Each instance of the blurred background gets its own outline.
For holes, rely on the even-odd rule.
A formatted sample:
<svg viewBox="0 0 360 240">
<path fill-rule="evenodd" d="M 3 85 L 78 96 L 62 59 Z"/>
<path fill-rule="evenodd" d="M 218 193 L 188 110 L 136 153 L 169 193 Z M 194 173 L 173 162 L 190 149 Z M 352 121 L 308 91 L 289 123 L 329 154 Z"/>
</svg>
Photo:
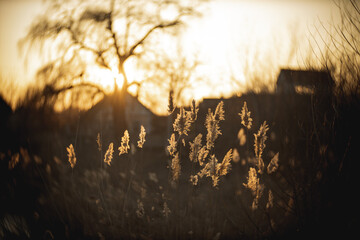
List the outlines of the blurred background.
<svg viewBox="0 0 360 240">
<path fill-rule="evenodd" d="M 85 0 L 49 1 L 31 0 L 0 0 L 0 138 L 1 186 L 0 239 L 115 239 L 119 238 L 154 239 L 206 239 L 303 238 L 307 237 L 350 236 L 359 224 L 358 217 L 353 211 L 358 199 L 354 191 L 359 138 L 359 102 L 360 80 L 359 76 L 360 2 L 356 0 L 314 0 L 195 0 L 138 0 L 134 1 L 116 0 L 99 1 Z M 201 150 L 202 144 L 206 146 L 205 165 L 200 161 L 191 162 L 195 149 Z M 232 159 L 226 176 L 220 175 L 230 150 Z M 137 145 L 142 127 L 147 131 L 144 146 Z M 123 155 L 120 149 L 128 144 L 130 149 Z M 262 170 L 276 162 L 274 171 Z M 167 147 L 175 144 L 176 157 Z M 212 186 L 216 177 L 220 178 L 218 185 Z M 126 131 L 131 141 L 126 143 Z M 200 135 L 202 143 L 194 141 Z M 250 116 L 252 124 L 245 124 Z M 251 174 L 251 169 L 256 169 L 255 176 Z M 249 186 L 255 182 L 255 191 Z M 182 173 L 175 179 L 177 171 Z"/>
</svg>

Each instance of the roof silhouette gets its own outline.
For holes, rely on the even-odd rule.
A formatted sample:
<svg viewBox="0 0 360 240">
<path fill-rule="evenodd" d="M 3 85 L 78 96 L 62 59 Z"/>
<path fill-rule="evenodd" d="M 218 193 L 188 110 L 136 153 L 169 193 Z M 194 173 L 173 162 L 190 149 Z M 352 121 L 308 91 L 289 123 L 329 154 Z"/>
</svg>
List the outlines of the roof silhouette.
<svg viewBox="0 0 360 240">
<path fill-rule="evenodd" d="M 307 70 L 282 69 L 281 69 L 277 81 L 276 87 L 276 91 L 282 93 L 292 93 L 296 92 L 297 87 L 303 87 L 312 89 L 316 92 L 330 93 L 333 86 L 334 82 L 330 75 L 327 71 Z"/>
</svg>

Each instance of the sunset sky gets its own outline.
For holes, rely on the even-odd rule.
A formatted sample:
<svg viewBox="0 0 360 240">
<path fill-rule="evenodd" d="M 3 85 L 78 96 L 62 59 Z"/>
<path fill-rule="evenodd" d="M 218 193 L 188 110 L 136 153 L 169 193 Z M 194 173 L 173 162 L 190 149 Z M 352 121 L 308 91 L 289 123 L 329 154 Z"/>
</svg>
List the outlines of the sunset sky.
<svg viewBox="0 0 360 240">
<path fill-rule="evenodd" d="M 333 1 L 321 0 L 314 1 L 298 0 L 217 0 L 209 3 L 204 12 L 202 18 L 189 23 L 189 27 L 181 37 L 182 46 L 185 53 L 192 56 L 196 54 L 201 62 L 198 72 L 199 75 L 204 75 L 211 80 L 212 84 L 219 86 L 215 94 L 212 85 L 206 84 L 199 86 L 202 90 L 191 93 L 197 98 L 213 95 L 228 95 L 234 87 L 229 83 L 232 76 L 241 82 L 246 82 L 246 77 L 243 71 L 245 65 L 253 66 L 255 61 L 261 61 L 260 66 L 266 66 L 266 60 L 271 62 L 270 74 L 275 76 L 281 67 L 297 67 L 302 65 L 303 58 L 307 53 L 307 44 L 310 37 L 309 32 L 320 22 L 329 23 L 336 12 Z M 44 2 L 37 0 L 0 0 L 0 71 L 2 78 L 8 79 L 24 86 L 32 79 L 36 69 L 41 63 L 37 57 L 30 59 L 28 69 L 24 69 L 24 59 L 19 52 L 17 46 L 19 39 L 24 36 L 33 18 L 44 10 Z M 294 53 L 293 57 L 289 58 L 290 53 Z"/>
</svg>

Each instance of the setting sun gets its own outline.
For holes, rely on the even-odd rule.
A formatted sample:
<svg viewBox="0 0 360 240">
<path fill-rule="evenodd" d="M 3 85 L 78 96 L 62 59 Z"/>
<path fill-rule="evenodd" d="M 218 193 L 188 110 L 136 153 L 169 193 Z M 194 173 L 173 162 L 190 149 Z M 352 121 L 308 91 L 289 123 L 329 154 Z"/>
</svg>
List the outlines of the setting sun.
<svg viewBox="0 0 360 240">
<path fill-rule="evenodd" d="M 97 66 L 95 66 L 88 69 L 88 76 L 87 76 L 91 82 L 98 84 L 100 84 L 104 90 L 108 92 L 112 92 L 114 89 L 114 81 L 116 81 L 116 84 L 120 87 L 122 86 L 123 82 L 123 78 L 121 74 L 112 71 L 108 69 L 100 68 Z"/>
<path fill-rule="evenodd" d="M 181 46 L 183 54 L 190 58 L 196 58 L 200 63 L 192 74 L 193 78 L 203 79 L 203 82 L 192 82 L 193 89 L 185 92 L 183 102 L 190 102 L 192 98 L 200 99 L 204 97 L 229 96 L 243 91 L 255 75 L 263 78 L 261 71 L 267 66 L 267 78 L 275 79 L 280 67 L 285 66 L 297 67 L 303 65 L 302 60 L 307 51 L 312 51 L 307 47 L 308 30 L 313 28 L 318 17 L 325 20 L 330 19 L 334 5 L 330 4 L 325 1 L 304 2 L 300 1 L 287 2 L 271 1 L 210 1 L 208 5 L 203 6 L 203 17 L 191 20 L 190 24 L 180 33 L 178 42 Z M 114 79 L 120 88 L 123 84 L 123 77 L 118 71 L 117 63 L 113 61 L 109 66 L 111 70 L 94 65 L 88 67 L 86 76 L 88 80 L 101 86 L 107 92 L 113 91 Z M 141 82 L 152 74 L 140 68 L 136 62 L 137 58 L 129 57 L 124 66 L 129 83 L 134 81 Z M 17 55 L 8 53 L 1 55 L 2 71 L 5 76 L 14 75 L 11 69 L 21 68 L 22 60 L 4 60 L 4 56 Z M 36 70 L 39 66 L 39 62 L 33 61 L 28 61 L 28 72 L 16 71 L 15 79 L 26 79 L 25 83 L 31 82 Z M 168 53 L 172 58 L 176 59 L 177 54 L 171 51 L 173 39 L 164 36 L 160 39 L 154 39 L 157 43 L 157 48 Z M 179 12 L 173 5 L 169 5 L 160 10 L 160 18 L 167 22 L 173 21 Z M 6 35 L 2 34 L 2 46 L 10 45 L 3 51 L 7 52 L 16 47 L 16 39 L 6 40 Z M 130 91 L 133 95 L 139 90 L 137 85 L 131 85 Z M 35 13 L 39 11 L 40 5 L 33 8 L 25 5 Z M 13 5 L 8 3 L 9 7 L 19 7 L 19 4 Z M 306 39 L 293 42 L 293 39 L 298 38 Z M 292 30 L 293 26 L 297 28 L 297 34 Z M 24 16 L 24 23 L 29 21 Z M 292 54 L 301 51 L 301 54 Z M 25 85 L 23 80 L 20 85 Z M 151 89 L 143 89 L 144 92 Z M 146 104 L 146 98 L 142 97 Z"/>
</svg>

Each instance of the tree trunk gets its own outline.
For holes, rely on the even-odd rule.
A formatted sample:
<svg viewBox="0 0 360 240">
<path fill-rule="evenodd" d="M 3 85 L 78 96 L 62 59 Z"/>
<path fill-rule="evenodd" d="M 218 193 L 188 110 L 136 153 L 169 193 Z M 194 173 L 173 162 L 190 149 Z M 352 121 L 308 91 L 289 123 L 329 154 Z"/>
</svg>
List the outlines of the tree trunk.
<svg viewBox="0 0 360 240">
<path fill-rule="evenodd" d="M 121 138 L 124 134 L 124 131 L 127 130 L 126 111 L 126 97 L 127 93 L 126 88 L 123 87 L 119 90 L 114 92 L 112 98 L 112 106 L 114 125 L 114 134 L 119 144 L 121 142 Z"/>
</svg>

